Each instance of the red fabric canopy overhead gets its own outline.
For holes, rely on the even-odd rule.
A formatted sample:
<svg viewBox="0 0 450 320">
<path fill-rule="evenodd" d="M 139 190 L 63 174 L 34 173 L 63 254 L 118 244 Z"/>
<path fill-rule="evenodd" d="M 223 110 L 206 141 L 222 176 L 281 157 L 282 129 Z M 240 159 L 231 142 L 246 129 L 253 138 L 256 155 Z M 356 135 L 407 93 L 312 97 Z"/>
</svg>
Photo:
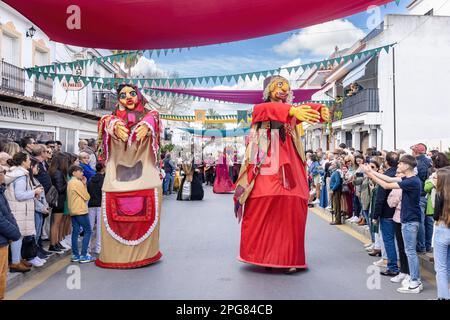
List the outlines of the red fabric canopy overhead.
<svg viewBox="0 0 450 320">
<path fill-rule="evenodd" d="M 189 47 L 221 43 L 247 39 L 279 33 L 301 28 L 347 16 L 366 10 L 371 5 L 383 5 L 393 0 L 221 0 L 51 0 L 3 0 L 25 16 L 47 34 L 51 40 L 78 46 L 111 49 L 160 49 Z M 69 7 L 76 4 L 80 9 L 80 29 L 69 29 L 66 21 L 73 22 L 70 18 L 73 12 Z"/>
<path fill-rule="evenodd" d="M 186 89 L 178 89 L 156 88 L 150 88 L 156 90 L 174 93 L 183 94 L 189 95 L 197 97 L 234 103 L 251 104 L 257 104 L 263 102 L 263 90 L 208 90 Z M 319 91 L 319 89 L 294 89 L 293 92 L 294 98 L 294 102 L 301 102 L 311 100 L 312 95 Z"/>
</svg>

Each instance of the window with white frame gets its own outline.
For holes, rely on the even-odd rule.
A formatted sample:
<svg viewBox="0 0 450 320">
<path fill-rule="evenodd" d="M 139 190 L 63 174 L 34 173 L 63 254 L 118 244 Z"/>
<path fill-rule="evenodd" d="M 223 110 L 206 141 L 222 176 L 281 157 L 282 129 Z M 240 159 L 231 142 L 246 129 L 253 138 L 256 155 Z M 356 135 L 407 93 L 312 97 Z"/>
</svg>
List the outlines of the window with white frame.
<svg viewBox="0 0 450 320">
<path fill-rule="evenodd" d="M 49 63 L 48 56 L 48 52 L 44 52 L 37 50 L 35 52 L 35 65 L 38 66 L 46 65 Z"/>
<path fill-rule="evenodd" d="M 19 46 L 18 39 L 14 37 L 9 36 L 7 33 L 3 33 L 2 42 L 2 57 L 4 60 L 6 62 L 17 66 L 19 63 Z"/>
</svg>

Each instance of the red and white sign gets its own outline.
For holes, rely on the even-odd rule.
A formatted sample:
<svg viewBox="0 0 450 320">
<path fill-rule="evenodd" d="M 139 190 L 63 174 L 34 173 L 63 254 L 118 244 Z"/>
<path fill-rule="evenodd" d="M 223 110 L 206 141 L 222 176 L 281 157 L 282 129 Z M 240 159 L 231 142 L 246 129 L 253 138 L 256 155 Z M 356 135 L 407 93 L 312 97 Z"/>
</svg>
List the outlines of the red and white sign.
<svg viewBox="0 0 450 320">
<path fill-rule="evenodd" d="M 68 81 L 64 78 L 61 82 L 62 87 L 67 91 L 78 91 L 84 88 L 85 87 L 85 83 L 80 79 L 80 80 L 76 82 L 72 79 Z M 84 76 L 85 73 L 83 68 L 81 66 L 77 66 L 77 67 L 73 69 L 73 75 L 76 76 Z"/>
</svg>

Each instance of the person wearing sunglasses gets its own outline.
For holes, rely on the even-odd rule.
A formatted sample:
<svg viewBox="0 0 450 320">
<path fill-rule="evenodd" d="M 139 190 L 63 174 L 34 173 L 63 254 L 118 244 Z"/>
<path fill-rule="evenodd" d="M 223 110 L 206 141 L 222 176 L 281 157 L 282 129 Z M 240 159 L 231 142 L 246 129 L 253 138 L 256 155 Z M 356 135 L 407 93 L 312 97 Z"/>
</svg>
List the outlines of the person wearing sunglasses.
<svg viewBox="0 0 450 320">
<path fill-rule="evenodd" d="M 36 144 L 36 140 L 34 137 L 30 136 L 26 136 L 22 138 L 20 142 L 20 145 L 24 152 L 25 152 L 30 155 L 32 155 L 34 149 Z"/>
</svg>

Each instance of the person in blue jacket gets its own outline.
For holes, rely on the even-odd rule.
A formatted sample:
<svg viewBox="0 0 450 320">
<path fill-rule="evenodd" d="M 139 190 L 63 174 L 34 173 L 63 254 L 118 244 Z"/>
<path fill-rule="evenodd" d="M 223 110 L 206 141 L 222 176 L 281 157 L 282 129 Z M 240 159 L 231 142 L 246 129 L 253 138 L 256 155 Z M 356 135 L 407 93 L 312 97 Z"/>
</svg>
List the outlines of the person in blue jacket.
<svg viewBox="0 0 450 320">
<path fill-rule="evenodd" d="M 332 203 L 334 215 L 335 219 L 329 224 L 334 225 L 341 225 L 341 200 L 342 182 L 342 178 L 341 165 L 339 161 L 335 160 L 332 164 L 330 168 L 332 172 L 330 183 L 330 189 L 332 193 Z"/>
<path fill-rule="evenodd" d="M 4 298 L 8 268 L 8 246 L 11 241 L 16 241 L 20 239 L 21 235 L 19 228 L 15 219 L 11 212 L 9 205 L 4 195 L 5 189 L 4 183 L 6 170 L 0 165 L 0 301 Z"/>
<path fill-rule="evenodd" d="M 86 152 L 85 153 L 84 151 L 79 154 L 80 165 L 83 169 L 83 173 L 87 180 L 87 183 L 89 183 L 91 178 L 96 175 L 96 170 L 93 169 L 89 164 L 90 159 L 90 155 Z"/>
</svg>

